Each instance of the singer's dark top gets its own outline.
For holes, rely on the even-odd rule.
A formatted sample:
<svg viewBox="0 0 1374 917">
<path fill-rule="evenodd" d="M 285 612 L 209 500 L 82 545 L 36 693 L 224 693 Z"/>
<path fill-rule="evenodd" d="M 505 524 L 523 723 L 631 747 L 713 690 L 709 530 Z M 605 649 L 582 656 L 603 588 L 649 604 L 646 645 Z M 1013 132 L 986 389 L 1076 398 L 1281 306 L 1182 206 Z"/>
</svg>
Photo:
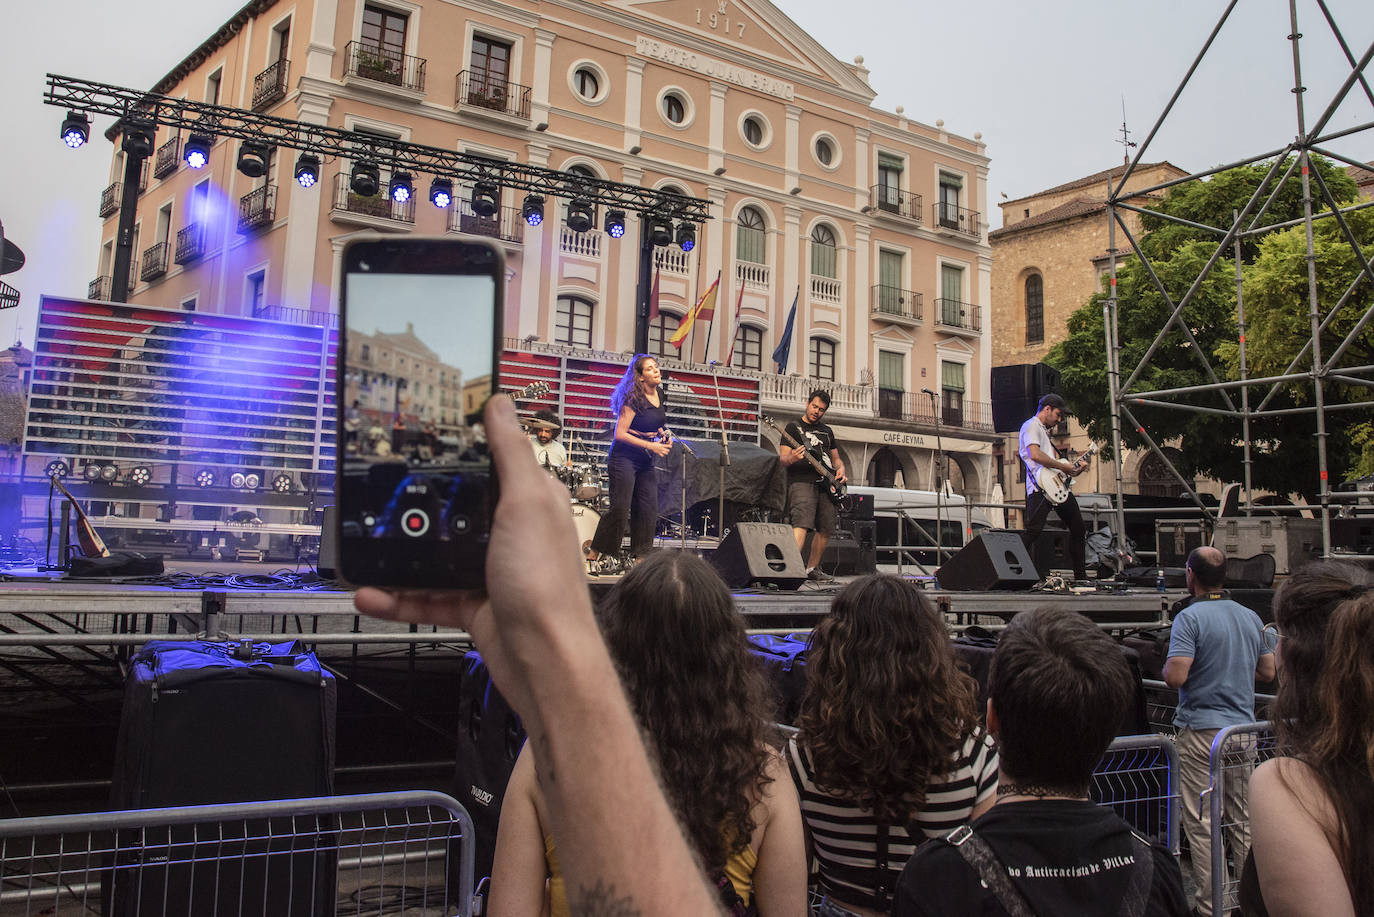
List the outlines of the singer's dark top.
<svg viewBox="0 0 1374 917">
<path fill-rule="evenodd" d="M 626 405 L 635 412 L 628 429 L 651 437 L 667 424 L 666 397 L 661 387 L 658 393 L 660 403 L 657 407 L 642 398 L 627 400 Z M 641 447 L 632 447 L 617 441 L 613 445 L 612 449 L 629 449 L 636 453 L 645 452 Z"/>
</svg>

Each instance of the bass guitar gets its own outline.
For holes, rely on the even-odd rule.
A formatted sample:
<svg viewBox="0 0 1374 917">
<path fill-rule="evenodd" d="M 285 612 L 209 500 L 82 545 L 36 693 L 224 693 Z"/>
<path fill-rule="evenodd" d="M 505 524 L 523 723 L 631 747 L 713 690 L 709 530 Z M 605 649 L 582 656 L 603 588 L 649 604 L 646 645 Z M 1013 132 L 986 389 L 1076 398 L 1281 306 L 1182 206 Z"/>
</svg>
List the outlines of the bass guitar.
<svg viewBox="0 0 1374 917">
<path fill-rule="evenodd" d="M 88 517 L 76 499 L 65 487 L 58 476 L 54 476 L 50 479 L 53 486 L 68 499 L 75 511 L 76 516 L 75 525 L 78 543 L 84 556 L 89 557 L 105 557 L 110 556 L 110 552 L 98 534 L 94 529 Z M 63 564 L 67 563 L 64 557 Z"/>
<path fill-rule="evenodd" d="M 1047 500 L 1054 505 L 1060 505 L 1067 499 L 1071 492 L 1074 475 L 1069 472 L 1042 466 L 1036 477 L 1036 484 Z M 1086 466 L 1090 458 L 1098 449 L 1098 444 L 1094 443 L 1074 461 L 1074 467 Z"/>
<path fill-rule="evenodd" d="M 834 472 L 813 454 L 811 450 L 805 448 L 783 429 L 777 426 L 771 418 L 761 414 L 761 421 L 778 433 L 792 448 L 803 448 L 804 456 L 820 477 L 820 481 L 830 501 L 837 507 L 843 506 L 847 499 L 847 488 L 845 484 L 838 481 Z"/>
</svg>

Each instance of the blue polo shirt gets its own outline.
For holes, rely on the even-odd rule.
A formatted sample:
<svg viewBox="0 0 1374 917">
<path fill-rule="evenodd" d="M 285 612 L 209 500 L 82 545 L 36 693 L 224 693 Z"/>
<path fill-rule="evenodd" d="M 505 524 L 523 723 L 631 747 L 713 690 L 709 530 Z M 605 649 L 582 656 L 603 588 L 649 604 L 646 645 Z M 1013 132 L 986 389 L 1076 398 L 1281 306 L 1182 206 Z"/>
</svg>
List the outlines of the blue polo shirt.
<svg viewBox="0 0 1374 917">
<path fill-rule="evenodd" d="M 1193 659 L 1185 684 L 1180 689 L 1174 725 L 1196 730 L 1215 729 L 1254 721 L 1254 695 L 1255 673 L 1259 657 L 1265 653 L 1261 619 L 1251 610 L 1229 599 L 1210 599 L 1193 602 L 1176 617 L 1173 623 L 1168 656 Z"/>
</svg>

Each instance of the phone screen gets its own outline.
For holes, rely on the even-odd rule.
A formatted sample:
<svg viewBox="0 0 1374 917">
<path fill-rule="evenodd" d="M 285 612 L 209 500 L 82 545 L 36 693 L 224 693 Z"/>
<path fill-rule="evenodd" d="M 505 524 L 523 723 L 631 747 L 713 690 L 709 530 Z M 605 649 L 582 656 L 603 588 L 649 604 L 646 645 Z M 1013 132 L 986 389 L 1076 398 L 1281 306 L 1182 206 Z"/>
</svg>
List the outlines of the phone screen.
<svg viewBox="0 0 1374 917">
<path fill-rule="evenodd" d="M 428 587 L 480 587 L 494 499 L 492 468 L 480 412 L 496 386 L 502 257 L 493 247 L 459 240 L 406 240 L 357 242 L 345 249 L 340 354 L 339 495 L 339 569 L 346 580 L 359 584 Z"/>
</svg>

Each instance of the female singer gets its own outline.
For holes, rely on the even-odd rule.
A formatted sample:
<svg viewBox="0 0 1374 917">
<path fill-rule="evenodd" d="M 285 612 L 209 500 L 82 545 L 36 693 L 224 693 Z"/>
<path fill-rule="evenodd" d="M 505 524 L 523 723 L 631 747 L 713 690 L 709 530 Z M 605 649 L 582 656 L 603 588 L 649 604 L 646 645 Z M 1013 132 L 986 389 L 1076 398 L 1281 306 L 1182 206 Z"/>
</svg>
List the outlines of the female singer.
<svg viewBox="0 0 1374 917">
<path fill-rule="evenodd" d="M 614 558 L 619 555 L 622 537 L 628 525 L 630 533 L 630 554 L 636 559 L 652 548 L 658 512 L 658 484 L 654 466 L 655 457 L 668 455 L 670 449 L 665 430 L 666 406 L 660 386 L 661 374 L 656 360 L 648 354 L 636 354 L 611 396 L 609 406 L 618 419 L 608 459 L 610 509 L 599 523 L 588 553 L 588 560 L 597 561 L 603 556 Z"/>
</svg>

